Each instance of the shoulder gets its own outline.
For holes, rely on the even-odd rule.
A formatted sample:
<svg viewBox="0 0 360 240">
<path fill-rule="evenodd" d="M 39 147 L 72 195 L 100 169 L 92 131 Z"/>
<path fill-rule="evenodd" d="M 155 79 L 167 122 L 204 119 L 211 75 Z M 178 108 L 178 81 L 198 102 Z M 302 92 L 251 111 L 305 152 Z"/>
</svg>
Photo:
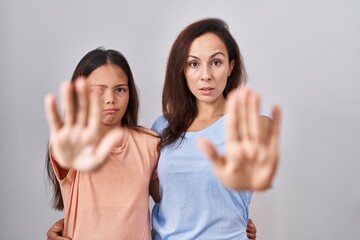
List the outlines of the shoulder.
<svg viewBox="0 0 360 240">
<path fill-rule="evenodd" d="M 158 117 L 154 122 L 151 128 L 151 130 L 155 131 L 158 135 L 160 135 L 163 129 L 167 127 L 168 126 L 168 122 L 163 115 L 162 115 Z"/>
<path fill-rule="evenodd" d="M 144 142 L 153 143 L 157 144 L 159 140 L 159 137 L 157 133 L 156 132 L 149 129 L 142 127 L 140 127 L 136 129 L 132 129 L 128 128 L 129 136 L 130 134 L 133 139 L 136 139 L 136 141 L 140 141 Z"/>
</svg>

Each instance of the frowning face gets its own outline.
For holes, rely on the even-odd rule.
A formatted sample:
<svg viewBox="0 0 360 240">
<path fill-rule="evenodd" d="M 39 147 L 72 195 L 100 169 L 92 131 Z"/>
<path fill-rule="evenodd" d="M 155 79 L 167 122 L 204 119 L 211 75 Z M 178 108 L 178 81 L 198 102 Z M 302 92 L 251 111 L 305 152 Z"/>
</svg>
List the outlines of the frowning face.
<svg viewBox="0 0 360 240">
<path fill-rule="evenodd" d="M 88 77 L 87 82 L 90 88 L 90 91 L 96 92 L 100 97 L 101 101 L 101 105 L 102 123 L 107 126 L 121 126 L 121 121 L 126 111 L 129 101 L 129 97 L 128 78 L 122 69 L 118 67 L 111 64 L 107 64 L 102 66 L 101 66 L 92 72 Z"/>
</svg>

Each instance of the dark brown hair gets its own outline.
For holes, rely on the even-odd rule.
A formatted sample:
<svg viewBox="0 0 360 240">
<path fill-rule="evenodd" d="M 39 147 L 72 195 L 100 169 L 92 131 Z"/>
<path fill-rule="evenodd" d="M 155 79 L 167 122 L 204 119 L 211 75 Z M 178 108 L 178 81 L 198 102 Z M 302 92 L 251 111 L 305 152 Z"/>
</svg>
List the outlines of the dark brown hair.
<svg viewBox="0 0 360 240">
<path fill-rule="evenodd" d="M 72 76 L 71 82 L 74 82 L 77 78 L 81 76 L 88 77 L 93 71 L 102 66 L 106 64 L 111 64 L 123 70 L 126 75 L 128 79 L 129 99 L 127 108 L 121 121 L 122 125 L 141 132 L 148 133 L 137 125 L 138 119 L 138 112 L 139 106 L 138 95 L 132 72 L 128 63 L 124 55 L 117 51 L 113 50 L 106 50 L 103 48 L 98 48 L 91 51 L 84 56 L 80 61 L 76 67 Z M 60 186 L 53 169 L 52 165 L 50 161 L 50 157 L 49 148 L 47 148 L 46 161 L 46 167 L 47 175 L 53 190 L 52 207 L 57 210 L 62 210 L 64 206 L 61 194 Z"/>
<path fill-rule="evenodd" d="M 225 44 L 229 58 L 229 62 L 234 60 L 235 64 L 230 76 L 228 77 L 227 84 L 223 93 L 225 99 L 231 90 L 238 87 L 246 81 L 246 74 L 243 62 L 238 45 L 229 31 L 228 25 L 222 19 L 212 18 L 207 18 L 195 22 L 186 27 L 177 37 L 171 49 L 167 64 L 165 79 L 162 98 L 162 106 L 163 114 L 169 125 L 161 132 L 161 141 L 158 147 L 160 149 L 175 142 L 179 139 L 183 138 L 185 132 L 194 120 L 197 115 L 197 110 L 196 99 L 188 88 L 184 73 L 187 59 L 190 47 L 195 38 L 207 33 L 212 33 L 218 36 Z"/>
</svg>

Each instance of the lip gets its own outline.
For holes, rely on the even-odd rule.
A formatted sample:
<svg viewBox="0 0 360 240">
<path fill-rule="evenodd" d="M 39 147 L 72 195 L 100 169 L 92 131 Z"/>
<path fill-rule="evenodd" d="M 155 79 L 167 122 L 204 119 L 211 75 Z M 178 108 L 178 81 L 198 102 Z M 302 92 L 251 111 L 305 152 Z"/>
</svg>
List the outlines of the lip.
<svg viewBox="0 0 360 240">
<path fill-rule="evenodd" d="M 206 95 L 210 95 L 213 91 L 215 88 L 211 87 L 202 87 L 197 90 L 199 90 L 201 94 Z"/>
<path fill-rule="evenodd" d="M 118 112 L 120 110 L 116 108 L 107 108 L 109 109 L 104 109 L 103 111 L 108 114 L 114 114 Z"/>
</svg>

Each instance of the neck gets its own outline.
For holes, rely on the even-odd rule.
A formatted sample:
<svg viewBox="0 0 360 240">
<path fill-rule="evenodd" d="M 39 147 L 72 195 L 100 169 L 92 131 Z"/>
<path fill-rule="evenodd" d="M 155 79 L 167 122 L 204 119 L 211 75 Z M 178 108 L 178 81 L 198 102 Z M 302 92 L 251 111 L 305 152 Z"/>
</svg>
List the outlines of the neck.
<svg viewBox="0 0 360 240">
<path fill-rule="evenodd" d="M 196 118 L 205 119 L 219 118 L 225 114 L 225 101 L 226 101 L 224 97 L 221 97 L 223 98 L 219 98 L 216 102 L 209 103 L 199 102 L 197 103 L 197 107 L 198 113 Z"/>
<path fill-rule="evenodd" d="M 225 111 L 225 100 L 226 99 L 222 98 L 212 103 L 197 102 L 198 113 L 197 116 L 187 130 L 188 132 L 199 131 L 208 127 L 215 122 L 224 115 Z"/>
</svg>

